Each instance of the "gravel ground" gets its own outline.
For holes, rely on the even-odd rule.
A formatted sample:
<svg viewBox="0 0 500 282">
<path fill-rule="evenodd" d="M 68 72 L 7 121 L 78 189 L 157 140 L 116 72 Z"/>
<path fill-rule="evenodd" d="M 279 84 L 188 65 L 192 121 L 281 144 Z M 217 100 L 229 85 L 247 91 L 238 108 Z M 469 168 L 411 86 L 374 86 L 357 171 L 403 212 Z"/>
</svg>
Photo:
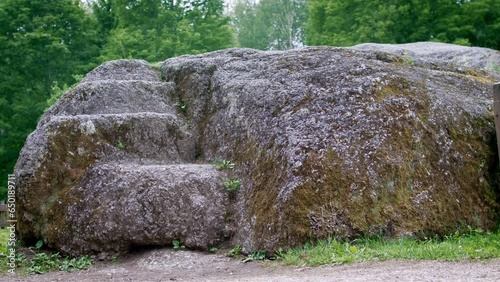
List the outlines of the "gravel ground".
<svg viewBox="0 0 500 282">
<path fill-rule="evenodd" d="M 94 282 L 105 281 L 267 281 L 282 281 L 286 282 L 301 281 L 500 281 L 500 260 L 453 262 L 423 261 L 397 261 L 369 262 L 335 266 L 315 267 L 294 267 L 284 266 L 277 263 L 265 263 L 253 262 L 245 263 L 221 255 L 201 253 L 189 251 L 174 251 L 170 249 L 156 249 L 131 254 L 115 262 L 98 262 L 88 270 L 71 273 L 63 272 L 53 272 L 40 275 L 23 276 L 19 275 L 12 277 L 6 276 L 0 277 L 0 281 L 58 281 L 71 282 L 90 281 Z"/>
</svg>

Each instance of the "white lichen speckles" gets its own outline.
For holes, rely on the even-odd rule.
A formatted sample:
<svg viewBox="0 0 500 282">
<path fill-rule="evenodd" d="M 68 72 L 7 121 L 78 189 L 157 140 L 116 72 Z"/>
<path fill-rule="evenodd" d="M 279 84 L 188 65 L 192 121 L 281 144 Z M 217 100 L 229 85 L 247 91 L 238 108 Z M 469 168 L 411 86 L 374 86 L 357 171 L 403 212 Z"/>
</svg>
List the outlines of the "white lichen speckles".
<svg viewBox="0 0 500 282">
<path fill-rule="evenodd" d="M 433 202 L 432 196 L 431 195 L 428 190 L 423 190 L 423 191 L 414 196 L 412 200 L 413 205 L 417 207 L 420 207 L 423 203 L 428 202 Z"/>
<path fill-rule="evenodd" d="M 80 124 L 80 129 L 84 134 L 88 135 L 95 134 L 96 132 L 96 130 L 94 124 L 91 120 L 88 120 Z"/>
</svg>

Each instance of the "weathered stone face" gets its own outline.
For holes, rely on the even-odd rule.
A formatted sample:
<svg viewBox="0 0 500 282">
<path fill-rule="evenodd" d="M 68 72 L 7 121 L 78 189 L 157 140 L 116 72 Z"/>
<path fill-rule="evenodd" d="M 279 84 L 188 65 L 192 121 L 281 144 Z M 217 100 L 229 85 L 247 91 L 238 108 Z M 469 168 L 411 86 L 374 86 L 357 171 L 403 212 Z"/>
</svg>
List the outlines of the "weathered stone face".
<svg viewBox="0 0 500 282">
<path fill-rule="evenodd" d="M 236 161 L 243 186 L 240 196 L 238 233 L 234 240 L 249 250 L 269 249 L 304 242 L 308 237 L 382 235 L 392 236 L 446 233 L 465 225 L 489 227 L 495 220 L 495 188 L 489 173 L 495 167 L 494 132 L 492 112 L 491 89 L 495 74 L 438 58 L 450 50 L 440 48 L 430 57 L 413 57 L 408 53 L 395 54 L 378 51 L 357 51 L 350 49 L 318 47 L 282 52 L 264 52 L 236 49 L 196 56 L 184 56 L 168 60 L 162 65 L 165 79 L 176 84 L 178 94 L 189 106 L 188 117 L 198 128 L 203 159 L 219 156 Z M 499 60 L 498 52 L 481 48 L 485 60 Z M 450 45 L 454 52 L 461 48 L 466 57 L 469 48 Z M 419 44 L 414 48 L 425 46 L 432 50 L 433 43 Z M 478 57 L 467 60 L 475 67 Z"/>
<path fill-rule="evenodd" d="M 246 251 L 269 250 L 301 243 L 310 237 L 381 235 L 393 236 L 448 233 L 462 226 L 491 227 L 496 219 L 496 183 L 492 176 L 497 160 L 492 111 L 491 85 L 499 77 L 476 57 L 469 60 L 470 65 L 445 61 L 435 53 L 448 52 L 440 47 L 431 57 L 425 52 L 379 51 L 384 46 L 372 45 L 351 49 L 318 47 L 282 52 L 263 52 L 247 49 L 232 49 L 195 56 L 184 56 L 167 60 L 161 65 L 162 77 L 143 61 L 116 61 L 107 63 L 90 73 L 77 88 L 67 93 L 43 117 L 37 129 L 28 139 L 17 164 L 20 236 L 26 240 L 42 238 L 51 246 L 72 254 L 121 252 L 134 245 L 168 244 L 179 238 L 188 247 L 204 249 L 226 241 L 242 245 Z M 212 166 L 203 164 L 216 158 L 230 160 L 237 164 L 233 173 L 243 184 L 235 197 L 229 197 L 222 184 L 229 176 Z M 498 52 L 481 48 L 486 60 L 498 60 Z M 414 50 L 432 49 L 433 43 L 419 43 Z M 454 51 L 460 49 L 467 56 L 469 49 L 451 45 Z M 404 45 L 406 51 L 413 45 Z"/>
</svg>

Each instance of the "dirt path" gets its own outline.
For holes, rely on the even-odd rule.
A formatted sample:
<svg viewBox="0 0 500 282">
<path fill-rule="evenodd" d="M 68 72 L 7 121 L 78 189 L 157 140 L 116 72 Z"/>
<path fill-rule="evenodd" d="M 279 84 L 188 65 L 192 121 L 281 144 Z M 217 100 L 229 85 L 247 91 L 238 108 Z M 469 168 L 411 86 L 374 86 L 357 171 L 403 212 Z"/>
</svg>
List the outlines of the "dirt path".
<svg viewBox="0 0 500 282">
<path fill-rule="evenodd" d="M 372 262 L 347 265 L 310 268 L 302 268 L 272 265 L 255 262 L 245 263 L 220 255 L 199 253 L 188 251 L 175 251 L 168 249 L 158 249 L 133 254 L 114 263 L 98 263 L 88 270 L 73 273 L 61 272 L 54 272 L 41 275 L 9 277 L 0 277 L 0 281 L 35 281 L 39 282 L 50 281 L 78 282 L 83 281 L 99 282 L 104 281 L 267 281 L 301 282 L 306 281 L 500 281 L 500 260 L 464 262 L 459 263 L 427 261 L 423 262 L 401 261 Z"/>
</svg>

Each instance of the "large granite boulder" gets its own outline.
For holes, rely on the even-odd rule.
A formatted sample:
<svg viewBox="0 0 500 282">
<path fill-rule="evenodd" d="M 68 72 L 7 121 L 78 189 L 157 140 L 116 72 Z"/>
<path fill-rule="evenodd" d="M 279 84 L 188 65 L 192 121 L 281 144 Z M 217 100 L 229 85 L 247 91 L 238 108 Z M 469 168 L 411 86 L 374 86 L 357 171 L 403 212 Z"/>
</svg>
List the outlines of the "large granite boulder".
<svg viewBox="0 0 500 282">
<path fill-rule="evenodd" d="M 235 161 L 243 184 L 238 204 L 237 233 L 233 240 L 249 250 L 269 249 L 301 243 L 311 237 L 335 236 L 349 238 L 366 235 L 385 235 L 389 236 L 447 234 L 463 226 L 491 227 L 496 221 L 496 203 L 497 185 L 491 174 L 497 163 L 492 110 L 492 85 L 497 74 L 446 59 L 418 57 L 405 52 L 397 53 L 339 48 L 317 47 L 281 52 L 262 52 L 245 49 L 236 49 L 195 56 L 184 56 L 168 60 L 161 66 L 165 80 L 175 83 L 179 97 L 188 105 L 188 116 L 198 133 L 202 159 L 220 157 Z M 480 49 L 489 55 L 484 58 L 498 58 L 498 51 Z M 460 49 L 469 54 L 470 48 L 451 45 L 452 50 Z M 445 54 L 450 51 L 442 48 L 437 53 Z"/>
<path fill-rule="evenodd" d="M 310 238 L 333 236 L 344 238 L 374 235 L 394 237 L 446 234 L 466 225 L 488 229 L 496 223 L 498 186 L 494 175 L 498 161 L 492 111 L 492 84 L 498 77 L 496 69 L 488 66 L 500 65 L 498 52 L 482 48 L 486 63 L 467 47 L 447 45 L 451 49 L 437 48 L 431 56 L 421 48 L 432 50 L 435 43 L 419 43 L 415 45 L 394 46 L 395 50 L 380 50 L 388 46 L 369 45 L 346 48 L 315 47 L 281 52 L 265 52 L 247 49 L 231 49 L 194 56 L 183 56 L 167 60 L 161 66 L 161 75 L 143 61 L 110 61 L 87 75 L 79 86 L 65 94 L 42 118 L 36 130 L 28 139 L 17 164 L 19 233 L 26 242 L 43 238 L 48 245 L 70 254 L 96 253 L 107 254 L 126 251 L 130 246 L 169 244 L 178 238 L 188 247 L 203 249 L 224 243 L 241 244 L 245 251 L 268 250 L 299 244 Z M 233 161 L 237 166 L 229 174 L 205 163 L 218 158 Z M 222 182 L 237 177 L 242 185 L 237 192 L 225 192 Z M 469 60 L 451 62 L 444 54 L 458 50 Z"/>
</svg>

